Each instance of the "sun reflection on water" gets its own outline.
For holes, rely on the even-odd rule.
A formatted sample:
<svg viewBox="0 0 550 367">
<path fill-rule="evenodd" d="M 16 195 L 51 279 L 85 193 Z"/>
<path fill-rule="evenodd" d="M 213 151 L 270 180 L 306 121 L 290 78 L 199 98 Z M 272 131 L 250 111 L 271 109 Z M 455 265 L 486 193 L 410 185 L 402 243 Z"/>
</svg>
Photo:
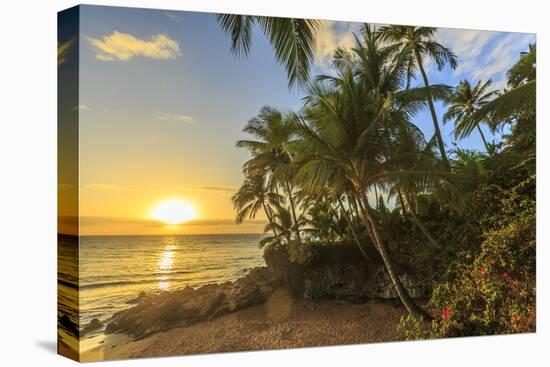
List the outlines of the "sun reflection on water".
<svg viewBox="0 0 550 367">
<path fill-rule="evenodd" d="M 175 251 L 175 246 L 169 243 L 164 249 L 162 253 L 160 254 L 157 266 L 159 273 L 164 273 L 169 274 L 172 268 L 174 260 Z M 165 275 L 161 275 L 156 278 L 160 282 L 157 284 L 157 288 L 164 290 L 168 289 L 170 285 L 169 276 Z"/>
</svg>

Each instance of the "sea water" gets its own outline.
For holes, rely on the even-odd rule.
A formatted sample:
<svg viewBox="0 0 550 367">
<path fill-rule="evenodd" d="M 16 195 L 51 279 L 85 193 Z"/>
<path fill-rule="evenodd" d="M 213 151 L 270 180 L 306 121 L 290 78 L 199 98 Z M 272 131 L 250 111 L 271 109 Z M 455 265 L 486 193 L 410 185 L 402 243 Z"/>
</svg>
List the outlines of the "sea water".
<svg viewBox="0 0 550 367">
<path fill-rule="evenodd" d="M 264 264 L 262 252 L 258 244 L 263 236 L 252 234 L 225 234 L 219 235 L 132 236 L 84 236 L 72 241 L 61 238 L 59 242 L 59 269 L 58 280 L 60 309 L 65 309 L 69 315 L 78 303 L 80 315 L 71 314 L 71 320 L 78 321 L 81 329 L 96 317 L 104 323 L 116 312 L 130 306 L 127 302 L 137 297 L 142 292 L 160 292 L 180 289 L 187 286 L 198 287 L 205 284 L 220 283 L 237 279 L 249 269 Z M 78 273 L 76 273 L 76 263 L 72 260 L 78 255 Z"/>
</svg>

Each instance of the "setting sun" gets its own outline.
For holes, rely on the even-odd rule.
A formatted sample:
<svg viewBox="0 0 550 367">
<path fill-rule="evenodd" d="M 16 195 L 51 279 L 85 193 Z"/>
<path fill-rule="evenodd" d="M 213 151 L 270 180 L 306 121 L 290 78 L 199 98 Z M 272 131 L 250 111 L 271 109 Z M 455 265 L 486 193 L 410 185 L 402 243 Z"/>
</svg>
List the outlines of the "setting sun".
<svg viewBox="0 0 550 367">
<path fill-rule="evenodd" d="M 194 207 L 188 203 L 182 200 L 169 200 L 158 203 L 151 211 L 151 215 L 150 215 L 152 219 L 164 222 L 168 224 L 179 224 L 196 218 L 197 216 L 196 211 Z"/>
</svg>

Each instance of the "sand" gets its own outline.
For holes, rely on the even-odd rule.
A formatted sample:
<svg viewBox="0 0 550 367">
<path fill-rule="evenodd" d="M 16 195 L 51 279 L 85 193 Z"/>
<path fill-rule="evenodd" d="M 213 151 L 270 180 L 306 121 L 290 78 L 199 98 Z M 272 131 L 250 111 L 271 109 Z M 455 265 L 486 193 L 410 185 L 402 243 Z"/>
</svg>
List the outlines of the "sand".
<svg viewBox="0 0 550 367">
<path fill-rule="evenodd" d="M 324 301 L 318 302 L 292 299 L 285 289 L 278 289 L 266 303 L 193 325 L 156 334 L 144 339 L 133 341 L 123 335 L 109 335 L 101 346 L 83 354 L 81 361 L 94 361 L 106 359 L 120 359 L 242 351 L 309 347 L 331 345 L 358 344 L 401 340 L 400 334 L 396 330 L 400 317 L 406 313 L 402 307 L 383 303 L 352 304 L 334 301 Z"/>
</svg>

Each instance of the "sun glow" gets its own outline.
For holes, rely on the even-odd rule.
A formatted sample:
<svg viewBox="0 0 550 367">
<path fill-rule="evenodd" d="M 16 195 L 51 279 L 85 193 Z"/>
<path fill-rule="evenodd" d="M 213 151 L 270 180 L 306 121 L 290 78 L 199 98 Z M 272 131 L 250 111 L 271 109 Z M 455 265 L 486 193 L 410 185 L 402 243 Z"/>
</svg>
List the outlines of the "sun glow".
<svg viewBox="0 0 550 367">
<path fill-rule="evenodd" d="M 158 203 L 151 211 L 150 215 L 152 219 L 164 222 L 167 224 L 176 225 L 196 218 L 197 214 L 195 208 L 190 204 L 182 200 L 176 200 L 169 200 Z"/>
</svg>

